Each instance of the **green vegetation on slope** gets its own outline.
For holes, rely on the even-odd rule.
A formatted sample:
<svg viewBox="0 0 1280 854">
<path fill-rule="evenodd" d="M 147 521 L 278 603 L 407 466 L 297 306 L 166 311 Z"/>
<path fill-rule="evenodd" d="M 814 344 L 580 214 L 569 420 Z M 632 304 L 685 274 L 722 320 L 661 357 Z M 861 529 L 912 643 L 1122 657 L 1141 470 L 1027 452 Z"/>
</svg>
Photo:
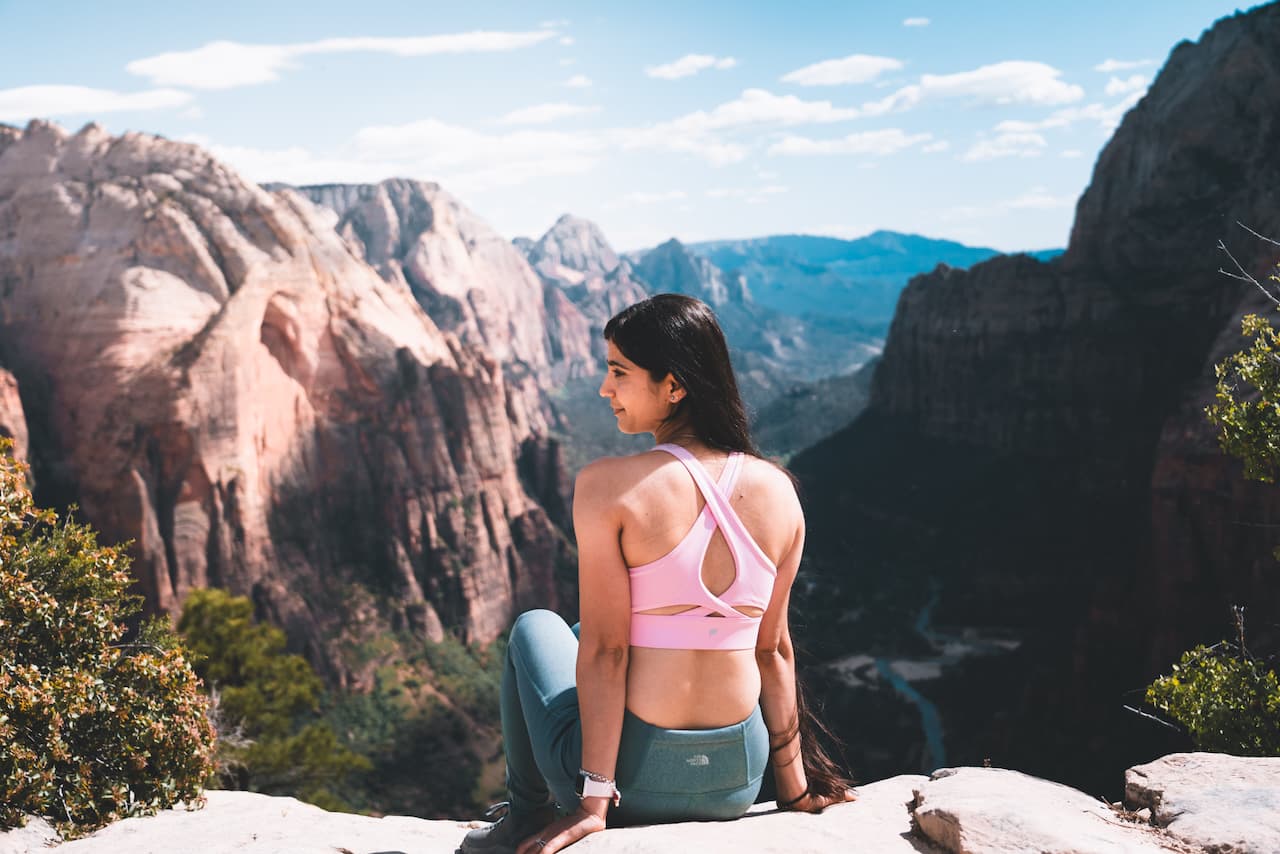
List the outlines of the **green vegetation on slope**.
<svg viewBox="0 0 1280 854">
<path fill-rule="evenodd" d="M 125 816 L 153 813 L 179 802 L 196 800 L 211 768 L 214 734 L 205 714 L 206 699 L 179 643 L 163 622 L 146 623 L 135 638 L 128 641 L 125 621 L 139 612 L 141 598 L 126 593 L 131 581 L 128 558 L 120 548 L 99 546 L 91 528 L 34 506 L 25 478 L 25 467 L 8 456 L 9 440 L 0 438 L 0 746 L 0 828 L 20 823 L 24 814 L 44 815 L 69 837 Z"/>
</svg>

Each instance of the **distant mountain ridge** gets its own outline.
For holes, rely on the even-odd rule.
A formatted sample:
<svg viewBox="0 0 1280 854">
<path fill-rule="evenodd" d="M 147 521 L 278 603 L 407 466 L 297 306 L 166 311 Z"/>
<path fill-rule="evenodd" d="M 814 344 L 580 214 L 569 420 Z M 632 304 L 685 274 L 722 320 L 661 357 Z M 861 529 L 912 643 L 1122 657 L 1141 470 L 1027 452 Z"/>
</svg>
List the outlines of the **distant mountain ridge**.
<svg viewBox="0 0 1280 854">
<path fill-rule="evenodd" d="M 703 241 L 689 244 L 689 248 L 728 272 L 741 272 L 754 299 L 761 304 L 790 315 L 853 316 L 883 337 L 891 320 L 899 292 L 914 275 L 932 271 L 940 264 L 963 269 L 1003 253 L 991 248 L 969 246 L 957 242 L 880 229 L 864 237 L 850 240 L 824 236 L 793 234 L 738 240 Z M 1056 257 L 1063 250 L 1049 249 L 1027 253 L 1041 261 Z"/>
</svg>

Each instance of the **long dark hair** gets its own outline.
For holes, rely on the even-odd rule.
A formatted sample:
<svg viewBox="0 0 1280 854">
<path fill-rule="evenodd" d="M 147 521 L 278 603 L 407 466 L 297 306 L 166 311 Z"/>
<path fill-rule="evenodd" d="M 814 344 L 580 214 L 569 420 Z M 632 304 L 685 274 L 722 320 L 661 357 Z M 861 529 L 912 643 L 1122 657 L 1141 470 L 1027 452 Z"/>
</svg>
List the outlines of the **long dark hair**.
<svg viewBox="0 0 1280 854">
<path fill-rule="evenodd" d="M 748 420 L 735 378 L 724 335 L 712 310 L 702 301 L 685 295 L 663 293 L 629 306 L 611 318 L 603 329 L 604 338 L 614 343 L 628 359 L 647 372 L 656 383 L 670 375 L 686 392 L 669 419 L 684 420 L 696 437 L 710 447 L 762 457 L 750 435 Z M 788 743 L 798 732 L 810 794 L 843 800 L 845 790 L 853 784 L 819 741 L 820 733 L 838 745 L 839 741 L 810 709 L 796 668 L 796 693 L 797 715 L 782 733 L 771 733 L 772 740 L 785 738 Z"/>
<path fill-rule="evenodd" d="M 603 337 L 614 343 L 628 359 L 646 371 L 656 383 L 669 373 L 686 392 L 670 416 L 670 420 L 685 420 L 690 430 L 709 447 L 761 456 L 750 436 L 748 419 L 738 389 L 724 336 L 712 310 L 702 300 L 679 294 L 663 293 L 629 306 L 611 318 L 604 328 Z"/>
</svg>

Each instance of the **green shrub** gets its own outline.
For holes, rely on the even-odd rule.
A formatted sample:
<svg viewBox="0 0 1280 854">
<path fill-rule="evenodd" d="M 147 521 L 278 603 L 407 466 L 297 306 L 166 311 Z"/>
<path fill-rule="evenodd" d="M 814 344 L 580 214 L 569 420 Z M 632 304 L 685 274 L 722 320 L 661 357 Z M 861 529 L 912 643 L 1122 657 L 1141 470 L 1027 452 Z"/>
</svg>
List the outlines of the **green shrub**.
<svg viewBox="0 0 1280 854">
<path fill-rule="evenodd" d="M 1147 688 L 1146 701 L 1179 724 L 1188 732 L 1198 750 L 1253 756 L 1280 756 L 1280 685 L 1275 672 L 1259 661 L 1243 654 L 1233 654 L 1225 642 L 1212 647 L 1199 646 L 1184 654 L 1170 675 L 1161 677 Z"/>
<path fill-rule="evenodd" d="M 457 706 L 477 722 L 496 726 L 500 724 L 500 689 L 506 650 L 506 637 L 502 636 L 486 647 L 471 647 L 448 634 L 443 641 L 437 643 L 426 641 L 424 648 L 425 657 L 435 676 L 435 685 Z"/>
<path fill-rule="evenodd" d="M 1237 457 L 1244 463 L 1246 478 L 1272 483 L 1280 469 L 1280 333 L 1259 315 L 1251 314 L 1242 319 L 1242 335 L 1254 338 L 1250 347 L 1229 356 L 1216 366 L 1216 403 L 1206 409 L 1208 420 L 1219 428 L 1219 442 L 1224 452 Z"/>
<path fill-rule="evenodd" d="M 188 596 L 178 627 L 192 650 L 196 671 L 212 688 L 216 700 L 214 717 L 220 733 L 215 785 L 278 795 L 291 795 L 329 809 L 349 809 L 349 801 L 340 794 L 347 776 L 370 769 L 369 761 L 343 744 L 330 726 L 319 718 L 322 683 L 309 663 L 300 656 L 287 653 L 285 633 L 273 626 L 255 623 L 249 599 L 216 589 L 196 590 Z"/>
<path fill-rule="evenodd" d="M 125 816 L 148 813 L 199 798 L 201 784 L 211 771 L 214 735 L 206 714 L 206 700 L 181 648 L 164 623 L 149 622 L 133 642 L 125 642 L 125 620 L 140 611 L 140 597 L 127 594 L 129 558 L 118 548 L 99 546 L 91 528 L 35 507 L 25 479 L 25 466 L 7 457 L 8 440 L 0 440 L 0 746 L 0 826 L 15 826 L 25 813 L 48 817 L 70 836 Z"/>
</svg>

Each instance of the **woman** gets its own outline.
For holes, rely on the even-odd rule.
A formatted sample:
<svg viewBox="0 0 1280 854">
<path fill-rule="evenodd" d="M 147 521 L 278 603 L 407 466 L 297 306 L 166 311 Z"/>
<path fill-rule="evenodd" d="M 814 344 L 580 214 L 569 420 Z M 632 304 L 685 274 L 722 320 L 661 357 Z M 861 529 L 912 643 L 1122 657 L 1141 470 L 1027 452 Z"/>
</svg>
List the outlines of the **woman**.
<svg viewBox="0 0 1280 854">
<path fill-rule="evenodd" d="M 652 433 L 658 444 L 651 452 L 593 462 L 577 475 L 573 520 L 579 549 L 580 633 L 550 611 L 527 611 L 512 628 L 502 688 L 502 718 L 510 802 L 497 824 L 468 833 L 461 851 L 548 854 L 614 824 L 738 817 L 753 804 L 771 756 L 779 808 L 813 812 L 854 797 L 848 782 L 817 744 L 797 686 L 787 619 L 789 596 L 801 557 L 805 523 L 790 475 L 758 456 L 750 437 L 723 335 L 710 309 L 698 299 L 663 293 L 621 311 L 606 326 L 608 370 L 598 393 L 610 403 L 622 433 Z"/>
</svg>

